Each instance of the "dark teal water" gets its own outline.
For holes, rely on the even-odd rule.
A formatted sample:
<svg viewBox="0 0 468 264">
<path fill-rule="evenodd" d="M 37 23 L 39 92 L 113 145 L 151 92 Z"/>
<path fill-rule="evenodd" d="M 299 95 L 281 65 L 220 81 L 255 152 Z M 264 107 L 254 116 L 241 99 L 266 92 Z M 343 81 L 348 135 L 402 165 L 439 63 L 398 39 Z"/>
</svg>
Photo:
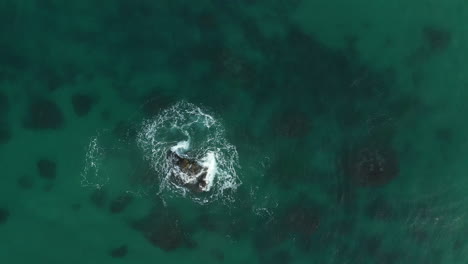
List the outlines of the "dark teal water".
<svg viewBox="0 0 468 264">
<path fill-rule="evenodd" d="M 310 263 L 465 263 L 467 259 L 467 140 L 468 128 L 465 121 L 467 90 L 467 5 L 462 1 L 419 1 L 225 0 L 182 1 L 176 0 L 61 1 L 49 0 L 0 0 L 0 263 Z M 192 199 L 210 194 L 188 193 L 185 197 L 161 187 L 161 175 L 137 142 L 145 121 L 157 120 L 165 110 L 181 102 L 192 103 L 215 120 L 223 132 L 220 137 L 236 148 L 239 160 L 234 164 L 239 186 L 202 205 Z M 201 139 L 213 130 L 196 131 Z M 89 147 L 97 137 L 98 149 Z"/>
</svg>

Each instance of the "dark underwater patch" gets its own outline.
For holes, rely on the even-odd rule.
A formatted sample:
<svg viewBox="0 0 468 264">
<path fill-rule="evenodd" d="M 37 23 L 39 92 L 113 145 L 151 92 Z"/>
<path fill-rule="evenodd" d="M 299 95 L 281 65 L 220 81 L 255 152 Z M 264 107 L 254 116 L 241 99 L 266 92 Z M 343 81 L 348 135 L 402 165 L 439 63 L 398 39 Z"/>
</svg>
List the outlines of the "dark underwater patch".
<svg viewBox="0 0 468 264">
<path fill-rule="evenodd" d="M 397 212 L 395 208 L 387 201 L 383 198 L 379 197 L 370 202 L 367 206 L 365 210 L 366 214 L 369 218 L 384 221 L 394 220 L 397 215 Z"/>
<path fill-rule="evenodd" d="M 283 208 L 277 218 L 265 225 L 258 227 L 257 232 L 255 236 L 254 243 L 257 249 L 261 252 L 278 246 L 286 240 L 294 238 L 297 246 L 301 249 L 308 251 L 311 244 L 312 237 L 319 227 L 320 222 L 319 211 L 318 207 L 315 204 L 304 197 L 300 197 L 300 199 Z"/>
<path fill-rule="evenodd" d="M 56 69 L 49 67 L 46 66 L 40 70 L 37 74 L 37 78 L 42 84 L 45 89 L 51 92 L 55 91 L 61 87 L 65 82 L 64 78 L 61 75 Z"/>
<path fill-rule="evenodd" d="M 123 140 L 127 140 L 135 138 L 137 134 L 137 130 L 135 126 L 136 125 L 134 125 L 128 121 L 119 121 L 115 126 L 113 130 L 113 134 L 118 138 Z"/>
<path fill-rule="evenodd" d="M 266 176 L 266 180 L 270 183 L 274 183 L 280 185 L 282 189 L 288 189 L 293 188 L 296 184 L 301 183 L 303 184 L 315 179 L 316 175 L 314 174 L 312 166 L 306 162 L 302 159 L 298 158 L 302 153 L 305 153 L 303 148 L 299 147 L 292 149 L 281 149 L 276 157 L 272 157 L 271 165 L 267 169 L 265 174 Z"/>
<path fill-rule="evenodd" d="M 311 128 L 311 121 L 309 117 L 305 112 L 297 110 L 290 109 L 285 111 L 277 116 L 273 116 L 273 128 L 276 133 L 282 136 L 290 138 L 299 138 L 304 137 L 308 135 Z"/>
<path fill-rule="evenodd" d="M 114 248 L 110 250 L 109 255 L 113 258 L 122 258 L 126 256 L 128 252 L 128 248 L 127 245 L 121 245 L 121 246 Z"/>
<path fill-rule="evenodd" d="M 52 180 L 56 178 L 56 162 L 48 159 L 41 159 L 37 161 L 36 165 L 38 170 L 39 176 L 45 179 Z"/>
<path fill-rule="evenodd" d="M 111 201 L 110 208 L 110 212 L 115 214 L 123 211 L 130 205 L 133 200 L 133 195 L 132 195 L 128 193 L 123 193 L 115 198 L 115 199 Z"/>
<path fill-rule="evenodd" d="M 86 94 L 78 93 L 79 94 L 74 94 L 71 99 L 72 104 L 75 114 L 80 117 L 85 116 L 90 112 L 97 101 L 95 97 Z"/>
<path fill-rule="evenodd" d="M 103 208 L 107 202 L 108 198 L 108 192 L 103 189 L 97 189 L 93 191 L 90 196 L 90 202 L 95 206 L 98 208 Z"/>
<path fill-rule="evenodd" d="M 7 115 L 9 108 L 9 101 L 8 97 L 4 92 L 0 91 L 0 120 Z"/>
<path fill-rule="evenodd" d="M 143 113 L 146 117 L 150 117 L 150 118 L 155 116 L 163 109 L 167 107 L 172 103 L 174 102 L 172 97 L 166 95 L 160 92 L 156 91 L 152 91 L 142 98 L 143 104 L 142 109 Z"/>
<path fill-rule="evenodd" d="M 215 248 L 213 250 L 212 248 L 209 252 L 213 259 L 219 262 L 223 262 L 225 258 L 224 253 L 221 249 Z"/>
<path fill-rule="evenodd" d="M 357 145 L 344 151 L 342 155 L 341 169 L 344 173 L 345 177 L 349 177 L 350 181 L 358 186 L 367 187 L 376 187 L 386 185 L 399 175 L 399 162 L 397 154 L 391 145 L 387 138 L 376 140 L 372 138 L 367 138 Z"/>
<path fill-rule="evenodd" d="M 452 36 L 451 32 L 440 27 L 434 26 L 426 26 L 422 29 L 422 33 L 425 44 L 428 48 L 430 52 L 440 52 L 444 51 L 448 48 L 452 41 Z"/>
<path fill-rule="evenodd" d="M 26 190 L 30 189 L 34 186 L 34 182 L 33 178 L 27 175 L 23 175 L 18 178 L 17 183 L 20 189 Z"/>
<path fill-rule="evenodd" d="M 58 129 L 63 127 L 64 123 L 64 116 L 62 112 L 56 103 L 48 99 L 42 98 L 34 99 L 29 103 L 26 114 L 23 120 L 23 127 L 30 130 L 43 130 Z"/>
<path fill-rule="evenodd" d="M 27 67 L 28 63 L 28 60 L 26 56 L 17 48 L 12 48 L 11 45 L 6 45 L 2 43 L 0 45 L 0 66 L 11 69 L 19 71 L 23 70 Z"/>
<path fill-rule="evenodd" d="M 450 46 L 453 41 L 453 37 L 451 32 L 445 28 L 433 25 L 425 25 L 421 30 L 421 36 L 422 42 L 420 46 L 409 56 L 407 60 L 410 65 L 414 65 L 418 63 L 422 63 L 425 62 L 433 56 L 445 52 Z M 415 75 L 415 83 L 418 84 L 420 83 L 419 76 Z"/>
<path fill-rule="evenodd" d="M 270 254 L 262 254 L 260 257 L 260 263 L 277 264 L 285 264 L 292 263 L 293 257 L 292 259 L 291 253 L 286 250 L 280 249 L 281 250 L 277 250 Z"/>
<path fill-rule="evenodd" d="M 8 143 L 11 139 L 12 138 L 12 134 L 9 127 L 6 122 L 1 122 L 0 120 L 0 144 L 4 144 Z"/>
<path fill-rule="evenodd" d="M 182 247 L 189 248 L 197 247 L 196 246 L 195 242 L 189 238 L 186 227 L 182 223 L 179 215 L 175 212 L 166 208 L 162 209 L 161 210 L 153 211 L 146 216 L 138 220 L 132 222 L 131 224 L 134 229 L 141 232 L 148 242 L 157 247 L 167 252 L 170 252 Z"/>
<path fill-rule="evenodd" d="M 5 224 L 8 220 L 10 216 L 10 211 L 8 209 L 4 208 L 0 208 L 0 225 L 3 224 Z"/>
</svg>

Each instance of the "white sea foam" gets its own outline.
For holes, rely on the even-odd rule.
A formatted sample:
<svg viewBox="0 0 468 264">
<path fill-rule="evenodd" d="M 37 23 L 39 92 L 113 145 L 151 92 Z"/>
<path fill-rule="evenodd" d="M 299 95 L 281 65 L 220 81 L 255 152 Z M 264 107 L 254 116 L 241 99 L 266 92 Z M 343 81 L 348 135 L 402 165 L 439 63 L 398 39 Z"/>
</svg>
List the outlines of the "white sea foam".
<svg viewBox="0 0 468 264">
<path fill-rule="evenodd" d="M 184 153 L 189 149 L 190 143 L 188 140 L 186 141 L 182 141 L 178 142 L 175 146 L 171 147 L 171 151 L 177 153 L 178 155 L 182 155 Z"/>
<path fill-rule="evenodd" d="M 139 153 L 143 155 L 141 158 L 151 167 L 150 179 L 145 179 L 145 184 L 150 186 L 137 186 L 129 184 L 125 191 L 141 194 L 158 193 L 161 197 L 179 195 L 189 198 L 199 203 L 205 203 L 216 200 L 233 201 L 233 193 L 241 183 L 236 171 L 239 167 L 238 154 L 235 147 L 226 140 L 224 128 L 219 121 L 196 105 L 186 102 L 179 102 L 171 107 L 164 110 L 153 118 L 145 120 L 138 126 L 136 138 L 125 138 L 109 145 L 108 138 L 113 138 L 110 133 L 98 135 L 90 140 L 86 156 L 85 165 L 82 175 L 82 185 L 100 188 L 105 185 L 120 186 L 126 176 L 135 172 L 122 169 L 125 162 L 131 163 L 135 159 L 132 155 Z M 183 183 L 194 183 L 196 177 L 184 174 L 169 160 L 167 155 L 168 151 L 174 151 L 177 155 L 197 161 L 204 168 L 206 185 L 200 187 L 202 193 L 194 193 L 169 178 L 176 169 Z M 115 149 L 123 151 L 124 155 L 118 155 L 119 160 L 115 160 Z M 125 152 L 126 147 L 131 149 L 137 146 L 138 152 Z M 106 148 L 102 147 L 101 137 L 106 140 Z"/>
<path fill-rule="evenodd" d="M 207 173 L 205 178 L 206 184 L 206 186 L 202 187 L 203 192 L 204 191 L 210 191 L 211 187 L 213 186 L 213 182 L 215 177 L 217 173 L 216 153 L 209 151 L 206 156 L 202 158 L 201 163 L 203 167 L 207 168 Z"/>
<path fill-rule="evenodd" d="M 197 202 L 204 203 L 218 199 L 231 199 L 227 191 L 236 189 L 241 183 L 236 172 L 238 166 L 238 155 L 235 147 L 226 141 L 224 134 L 224 129 L 220 122 L 197 106 L 187 102 L 180 102 L 163 111 L 159 115 L 152 119 L 144 121 L 142 130 L 138 133 L 137 140 L 138 146 L 145 152 L 145 157 L 152 165 L 156 173 L 160 178 L 159 190 L 161 194 L 178 194 L 190 197 Z M 167 159 L 167 153 L 169 149 L 181 155 L 194 159 L 207 169 L 206 186 L 201 188 L 206 194 L 199 196 L 191 193 L 185 188 L 174 183 L 170 178 L 173 166 Z M 183 182 L 193 181 L 194 177 L 184 177 Z"/>
</svg>

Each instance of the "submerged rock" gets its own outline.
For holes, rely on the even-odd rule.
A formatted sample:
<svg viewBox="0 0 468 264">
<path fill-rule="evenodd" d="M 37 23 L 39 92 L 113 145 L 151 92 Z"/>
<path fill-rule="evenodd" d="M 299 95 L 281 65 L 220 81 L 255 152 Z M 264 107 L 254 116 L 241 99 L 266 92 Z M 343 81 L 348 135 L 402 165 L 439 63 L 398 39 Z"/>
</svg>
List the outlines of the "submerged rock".
<svg viewBox="0 0 468 264">
<path fill-rule="evenodd" d="M 198 163 L 196 160 L 184 157 L 171 150 L 169 150 L 167 156 L 168 160 L 172 166 L 171 173 L 171 179 L 178 185 L 185 187 L 194 192 L 200 192 L 205 191 L 205 187 L 207 186 L 207 168 Z"/>
</svg>

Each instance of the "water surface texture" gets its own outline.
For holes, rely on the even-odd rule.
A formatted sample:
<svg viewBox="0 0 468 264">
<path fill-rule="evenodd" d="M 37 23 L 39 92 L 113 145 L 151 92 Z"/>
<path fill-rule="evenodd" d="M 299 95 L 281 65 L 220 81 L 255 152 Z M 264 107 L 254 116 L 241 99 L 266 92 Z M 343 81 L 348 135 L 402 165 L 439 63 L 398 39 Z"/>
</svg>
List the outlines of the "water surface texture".
<svg viewBox="0 0 468 264">
<path fill-rule="evenodd" d="M 338 264 L 395 263 L 466 263 L 468 259 L 468 168 L 467 127 L 468 95 L 468 5 L 465 1 L 301 0 L 104 0 L 100 1 L 0 0 L 0 262 L 11 264 L 44 263 L 52 264 L 121 263 L 334 263 Z"/>
</svg>

